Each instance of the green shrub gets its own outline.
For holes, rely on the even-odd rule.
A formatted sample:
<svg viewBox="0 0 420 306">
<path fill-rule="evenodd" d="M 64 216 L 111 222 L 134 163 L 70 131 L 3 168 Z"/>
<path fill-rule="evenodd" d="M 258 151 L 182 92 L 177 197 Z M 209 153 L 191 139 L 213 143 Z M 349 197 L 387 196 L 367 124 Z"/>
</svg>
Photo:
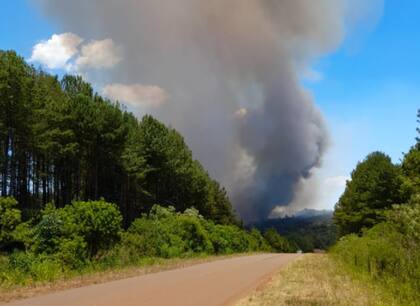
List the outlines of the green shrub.
<svg viewBox="0 0 420 306">
<path fill-rule="evenodd" d="M 21 211 L 17 207 L 18 203 L 14 198 L 10 197 L 0 197 L 0 249 L 8 244 L 12 243 L 14 240 L 14 231 L 21 222 Z"/>
<path fill-rule="evenodd" d="M 117 206 L 106 202 L 103 200 L 86 202 L 76 201 L 69 205 L 68 205 L 63 208 L 65 225 L 66 231 L 83 237 L 87 245 L 88 251 L 90 256 L 94 256 L 101 250 L 106 250 L 112 248 L 119 240 L 121 236 L 122 226 L 122 216 Z"/>
<path fill-rule="evenodd" d="M 258 229 L 254 228 L 250 231 L 248 238 L 249 237 L 249 247 L 251 251 L 272 251 L 271 247 Z"/>
<path fill-rule="evenodd" d="M 213 253 L 213 248 L 208 234 L 202 223 L 201 218 L 195 210 L 188 210 L 183 214 L 177 214 L 172 207 L 165 208 L 155 205 L 148 216 L 144 216 L 134 221 L 128 230 L 128 234 L 123 237 L 123 247 L 127 248 L 129 253 L 134 254 L 136 253 L 143 256 L 171 258 L 180 256 L 189 253 Z"/>
<path fill-rule="evenodd" d="M 23 252 L 14 252 L 9 256 L 8 260 L 9 268 L 23 272 L 29 272 L 31 264 L 35 261 L 36 257 L 35 254 L 31 253 Z"/>
<path fill-rule="evenodd" d="M 27 222 L 21 223 L 19 225 L 18 224 L 12 234 L 13 238 L 14 241 L 18 243 L 22 244 L 25 250 L 29 250 L 30 248 L 33 244 L 34 232 L 34 228 L 31 222 Z"/>
<path fill-rule="evenodd" d="M 122 218 L 121 214 L 116 206 L 101 200 L 100 201 L 82 202 L 75 202 L 60 209 L 56 209 L 49 205 L 43 212 L 41 220 L 37 225 L 35 229 L 35 243 L 34 248 L 35 252 L 40 253 L 54 254 L 59 252 L 68 254 L 69 250 L 76 245 L 80 248 L 80 255 L 91 257 L 96 255 L 100 251 L 108 250 L 114 246 L 120 239 L 122 228 L 121 226 Z M 72 242 L 69 240 L 76 240 Z"/>
<path fill-rule="evenodd" d="M 346 265 L 356 270 L 367 274 L 377 281 L 394 284 L 389 288 L 394 291 L 396 295 L 406 298 L 415 297 L 420 299 L 420 241 L 419 237 L 420 223 L 420 205 L 418 202 L 418 197 L 414 197 L 412 201 L 408 204 L 396 206 L 390 211 L 386 213 L 386 221 L 379 224 L 370 229 L 365 231 L 361 237 L 355 234 L 342 237 L 332 250 L 332 254 L 338 259 Z"/>
<path fill-rule="evenodd" d="M 386 213 L 387 221 L 393 224 L 400 233 L 404 235 L 404 239 L 407 244 L 407 247 L 414 247 L 420 245 L 420 194 L 418 194 L 413 196 L 407 205 L 395 205 L 392 211 Z"/>
<path fill-rule="evenodd" d="M 88 259 L 87 248 L 87 244 L 83 238 L 79 236 L 75 236 L 70 239 L 66 238 L 60 238 L 57 251 L 54 257 L 65 267 L 71 269 L 79 269 L 83 267 L 86 263 Z"/>
<path fill-rule="evenodd" d="M 101 262 L 106 266 L 114 266 L 135 265 L 142 258 L 147 256 L 150 257 L 157 257 L 157 253 L 153 252 L 154 255 L 149 255 L 151 251 L 147 250 L 147 246 L 144 241 L 144 236 L 139 235 L 134 233 L 124 232 L 120 244 L 115 247 L 102 258 L 101 257 Z"/>
<path fill-rule="evenodd" d="M 26 285 L 35 282 L 48 282 L 53 281 L 63 276 L 63 272 L 60 263 L 50 257 L 43 255 L 35 255 L 34 253 L 24 252 L 16 252 L 9 255 L 7 270 L 3 272 L 1 278 L 2 282 L 13 284 L 21 284 Z"/>
<path fill-rule="evenodd" d="M 65 231 L 65 227 L 63 214 L 63 210 L 59 210 L 50 205 L 49 205 L 43 210 L 40 222 L 35 226 L 34 233 L 34 243 L 32 249 L 37 253 L 41 253 L 52 254 L 57 252 L 59 246 L 59 242 L 61 238 L 65 237 L 66 235 L 71 236 L 72 234 L 71 232 L 67 233 Z"/>
<path fill-rule="evenodd" d="M 187 213 L 183 215 L 178 216 L 172 223 L 174 231 L 180 238 L 185 244 L 185 251 L 193 253 L 213 253 L 213 246 L 210 239 L 209 234 L 201 223 L 199 218 L 193 215 Z"/>
<path fill-rule="evenodd" d="M 188 209 L 183 213 L 176 213 L 172 207 L 164 208 L 156 205 L 152 209 L 149 215 L 135 220 L 123 237 L 121 247 L 125 250 L 121 252 L 126 256 L 133 257 L 145 256 L 152 257 L 162 257 L 166 258 L 182 256 L 189 254 L 199 253 L 214 254 L 228 254 L 238 252 L 257 251 L 262 250 L 267 251 L 272 249 L 258 230 L 254 230 L 250 233 L 234 225 L 220 225 L 206 220 L 194 209 Z"/>
<path fill-rule="evenodd" d="M 214 250 L 216 254 L 229 254 L 234 252 L 231 236 L 227 230 L 227 226 L 210 224 L 212 225 L 209 225 L 210 229 L 210 238 L 213 245 Z"/>
<path fill-rule="evenodd" d="M 274 250 L 278 252 L 287 252 L 285 253 L 292 252 L 296 252 L 297 250 L 296 246 L 292 245 L 287 239 L 283 237 L 273 228 L 271 228 L 265 232 L 264 236 L 268 243 L 273 249 Z"/>
<path fill-rule="evenodd" d="M 26 284 L 54 280 L 67 275 L 73 271 L 94 271 L 131 265 L 140 265 L 162 258 L 184 257 L 201 254 L 226 254 L 261 250 L 268 251 L 272 248 L 258 230 L 254 229 L 250 232 L 234 225 L 220 225 L 204 219 L 195 208 L 190 208 L 178 214 L 173 207 L 153 206 L 149 214 L 135 220 L 125 233 L 121 228 L 121 215 L 114 205 L 101 201 L 93 202 L 75 202 L 57 210 L 51 203 L 43 209 L 38 223 L 33 229 L 30 222 L 20 224 L 15 230 L 15 237 L 24 242 L 30 247 L 27 252 L 16 252 L 10 255 L 4 263 L 0 262 L 0 281 L 4 283 L 17 284 Z"/>
<path fill-rule="evenodd" d="M 177 239 L 176 235 L 172 233 L 172 229 L 169 228 L 168 225 L 158 219 L 153 218 L 153 219 L 144 217 L 135 220 L 128 230 L 129 235 L 125 236 L 124 244 L 128 247 L 133 248 L 133 252 L 138 252 L 139 256 L 158 257 L 168 257 L 170 251 L 173 256 L 177 253 L 176 255 L 180 255 L 185 247 L 183 241 Z M 137 239 L 138 243 L 131 243 Z"/>
<path fill-rule="evenodd" d="M 251 234 L 240 228 L 236 226 L 232 225 L 209 224 L 208 229 L 210 233 L 210 238 L 214 248 L 215 254 L 229 254 L 237 252 L 244 252 L 261 250 L 267 250 L 267 243 L 263 244 L 263 242 L 257 250 L 257 246 L 260 242 Z M 254 235 L 256 235 L 255 231 Z"/>
</svg>

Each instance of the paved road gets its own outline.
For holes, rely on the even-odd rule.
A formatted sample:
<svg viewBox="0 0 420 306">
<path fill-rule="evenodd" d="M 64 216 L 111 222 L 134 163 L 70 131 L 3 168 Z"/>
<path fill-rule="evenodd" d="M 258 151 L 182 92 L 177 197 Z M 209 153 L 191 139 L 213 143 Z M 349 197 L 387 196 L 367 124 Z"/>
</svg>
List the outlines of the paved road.
<svg viewBox="0 0 420 306">
<path fill-rule="evenodd" d="M 209 306 L 230 304 L 243 296 L 262 282 L 281 267 L 298 257 L 298 254 L 263 254 L 261 255 L 249 256 L 220 260 L 179 269 L 151 274 L 95 285 L 72 289 L 24 300 L 14 302 L 6 305 L 21 306 L 136 306 L 142 305 L 146 306 Z"/>
</svg>

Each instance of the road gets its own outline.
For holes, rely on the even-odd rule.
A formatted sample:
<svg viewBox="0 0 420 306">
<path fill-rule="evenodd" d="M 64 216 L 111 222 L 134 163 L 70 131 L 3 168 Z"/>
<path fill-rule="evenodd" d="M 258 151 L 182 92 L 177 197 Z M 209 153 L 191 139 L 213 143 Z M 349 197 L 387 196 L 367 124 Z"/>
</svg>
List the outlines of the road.
<svg viewBox="0 0 420 306">
<path fill-rule="evenodd" d="M 260 284 L 280 268 L 298 257 L 298 254 L 260 254 L 262 255 L 246 256 L 215 261 L 174 270 L 145 275 L 111 282 L 67 290 L 37 297 L 5 304 L 11 306 L 120 306 L 137 306 L 141 305 L 154 306 L 202 306 L 229 305 L 245 295 Z"/>
</svg>

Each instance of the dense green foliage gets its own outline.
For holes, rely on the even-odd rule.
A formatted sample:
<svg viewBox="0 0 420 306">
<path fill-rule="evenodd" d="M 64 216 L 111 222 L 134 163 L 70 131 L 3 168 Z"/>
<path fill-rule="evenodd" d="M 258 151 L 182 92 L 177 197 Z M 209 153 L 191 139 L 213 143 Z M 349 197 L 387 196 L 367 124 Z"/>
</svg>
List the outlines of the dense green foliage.
<svg viewBox="0 0 420 306">
<path fill-rule="evenodd" d="M 235 225 L 222 225 L 206 219 L 194 208 L 186 209 L 183 213 L 177 212 L 174 207 L 153 206 L 149 213 L 134 220 L 126 232 L 122 228 L 122 217 L 116 205 L 102 201 L 85 202 L 77 201 L 62 208 L 56 208 L 51 204 L 47 205 L 39 216 L 23 224 L 19 219 L 20 212 L 15 201 L 11 198 L 0 198 L 0 207 L 5 210 L 7 216 L 19 216 L 8 218 L 10 226 L 2 233 L 9 243 L 24 245 L 25 250 L 16 250 L 0 260 L 0 285 L 25 284 L 41 281 L 49 281 L 86 271 L 140 265 L 146 258 L 167 258 L 196 256 L 200 254 L 227 254 L 257 251 L 271 251 L 286 252 L 295 251 L 286 240 L 273 230 L 269 231 L 263 235 L 256 229 L 247 231 Z"/>
<path fill-rule="evenodd" d="M 358 166 L 354 173 L 353 182 L 349 182 L 345 193 L 336 207 L 335 219 L 343 234 L 349 234 L 341 238 L 333 250 L 333 254 L 348 267 L 369 277 L 382 284 L 405 305 L 417 305 L 420 298 L 420 191 L 419 187 L 420 177 L 420 144 L 418 142 L 404 157 L 401 166 L 391 166 L 386 157 L 376 154 L 369 156 L 362 167 Z M 378 156 L 383 162 L 377 161 Z"/>
<path fill-rule="evenodd" d="M 391 158 L 382 153 L 378 152 L 374 152 L 367 157 L 364 161 L 358 164 L 351 176 L 351 180 L 347 182 L 347 187 L 336 206 L 334 214 L 335 223 L 337 224 L 340 236 L 352 233 L 360 233 L 363 228 L 369 228 L 383 220 L 383 210 L 390 208 L 394 204 L 401 203 L 401 196 L 400 191 L 401 185 L 400 172 L 400 168 L 392 163 Z"/>
<path fill-rule="evenodd" d="M 96 255 L 99 250 L 107 250 L 120 240 L 122 218 L 117 206 L 102 201 L 88 202 L 80 202 L 78 201 L 59 209 L 49 206 L 43 211 L 41 221 L 34 227 L 34 246 L 36 253 L 45 253 L 49 254 L 60 253 L 63 248 L 72 248 L 85 257 L 91 257 Z"/>
<path fill-rule="evenodd" d="M 15 237 L 14 232 L 21 222 L 21 211 L 17 208 L 17 204 L 18 204 L 16 200 L 12 198 L 0 198 L 0 247 L 8 244 L 13 242 Z"/>
<path fill-rule="evenodd" d="M 95 94 L 90 84 L 75 76 L 64 76 L 61 81 L 26 64 L 23 59 L 10 51 L 0 51 L 0 196 L 6 197 L 11 196 L 17 200 L 24 216 L 31 216 L 52 201 L 56 207 L 63 207 L 75 200 L 82 201 L 103 199 L 117 204 L 123 215 L 124 226 L 128 227 L 131 221 L 150 209 L 155 204 L 175 207 L 178 212 L 190 207 L 195 207 L 204 216 L 218 223 L 227 224 L 236 223 L 230 202 L 224 189 L 211 179 L 199 162 L 195 160 L 180 134 L 150 116 L 146 116 L 140 121 L 120 106 Z"/>
<path fill-rule="evenodd" d="M 166 208 L 158 206 L 154 206 L 149 214 L 135 220 L 127 231 L 123 236 L 119 251 L 125 254 L 130 254 L 129 258 L 136 260 L 145 257 L 160 257 L 167 258 L 191 255 L 195 253 L 218 254 L 229 254 L 237 252 L 262 251 L 270 251 L 271 247 L 264 239 L 258 231 L 247 232 L 234 225 L 224 225 L 216 224 L 203 218 L 196 209 L 188 209 L 183 213 L 176 213 L 172 207 Z M 117 256 L 123 258 L 127 256 Z"/>
<path fill-rule="evenodd" d="M 401 166 L 403 175 L 402 178 L 402 193 L 405 198 L 410 198 L 414 194 L 420 194 L 420 142 L 415 147 L 411 148 L 411 150 L 406 154 L 404 158 Z"/>
<path fill-rule="evenodd" d="M 280 235 L 276 229 L 272 228 L 265 232 L 264 236 L 267 241 L 274 249 L 275 250 L 279 252 L 296 252 L 298 248 L 295 244 L 291 243 L 285 238 Z"/>
<path fill-rule="evenodd" d="M 333 254 L 348 265 L 357 271 L 369 274 L 374 280 L 385 284 L 397 296 L 404 300 L 420 301 L 420 295 L 420 198 L 416 197 L 408 204 L 395 206 L 395 208 L 386 214 L 385 221 L 376 225 L 365 232 L 361 237 L 355 234 L 351 234 L 343 237 L 333 249 Z"/>
</svg>

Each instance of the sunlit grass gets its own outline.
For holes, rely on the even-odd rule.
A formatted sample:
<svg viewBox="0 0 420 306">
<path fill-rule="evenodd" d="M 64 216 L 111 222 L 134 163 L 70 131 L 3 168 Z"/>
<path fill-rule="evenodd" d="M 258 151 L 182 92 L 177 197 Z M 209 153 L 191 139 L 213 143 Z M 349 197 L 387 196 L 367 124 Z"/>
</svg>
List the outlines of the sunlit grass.
<svg viewBox="0 0 420 306">
<path fill-rule="evenodd" d="M 399 303 L 382 288 L 365 280 L 357 278 L 342 267 L 329 255 L 312 254 L 308 254 L 279 271 L 266 286 L 255 291 L 250 295 L 239 302 L 237 306 L 255 306 L 264 305 L 268 306 L 291 305 L 311 305 L 315 306 L 336 305 L 359 305 L 363 306 L 376 305 L 404 305 Z"/>
</svg>

